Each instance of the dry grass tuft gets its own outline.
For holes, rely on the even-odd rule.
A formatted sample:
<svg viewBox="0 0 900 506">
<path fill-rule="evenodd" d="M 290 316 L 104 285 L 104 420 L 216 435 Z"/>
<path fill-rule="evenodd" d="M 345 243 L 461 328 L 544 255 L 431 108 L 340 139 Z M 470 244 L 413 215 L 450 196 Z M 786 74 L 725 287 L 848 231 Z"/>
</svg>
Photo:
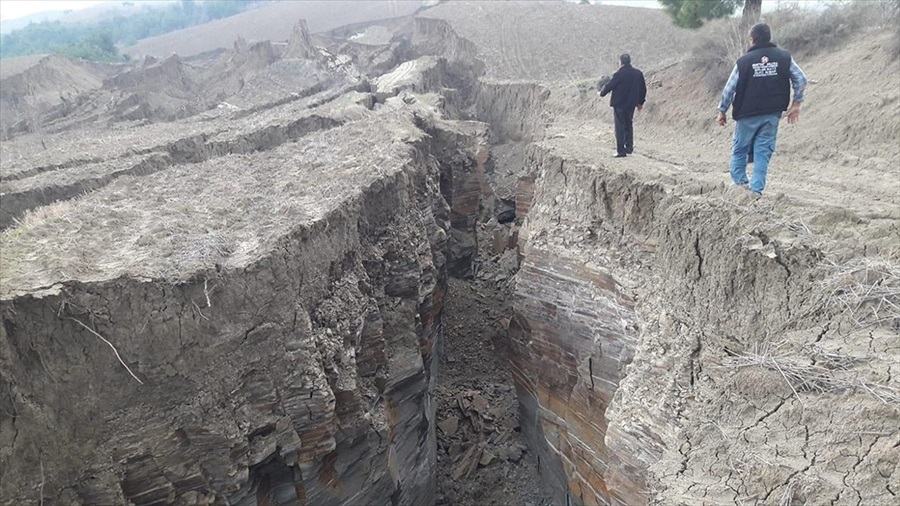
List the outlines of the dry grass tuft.
<svg viewBox="0 0 900 506">
<path fill-rule="evenodd" d="M 722 20 L 709 24 L 706 36 L 697 44 L 692 52 L 691 59 L 694 69 L 704 71 L 703 81 L 710 93 L 719 93 L 725 85 L 737 59 L 745 52 L 747 45 L 747 35 L 738 20 Z"/>
<path fill-rule="evenodd" d="M 772 26 L 774 40 L 788 50 L 800 56 L 807 56 L 836 48 L 845 43 L 850 38 L 866 30 L 889 28 L 900 34 L 900 3 L 893 1 L 857 1 L 844 4 L 831 5 L 820 11 L 797 7 L 782 9 L 767 14 L 764 20 Z"/>
<path fill-rule="evenodd" d="M 778 506 L 791 506 L 793 505 L 798 491 L 809 489 L 813 487 L 817 484 L 817 478 L 806 475 L 800 474 L 792 477 L 787 484 L 779 499 Z"/>
<path fill-rule="evenodd" d="M 799 392 L 809 392 L 820 393 L 859 390 L 866 392 L 884 403 L 900 404 L 900 389 L 883 383 L 870 381 L 853 368 L 865 362 L 859 359 L 827 352 L 819 348 L 812 347 L 805 350 L 791 350 L 786 342 L 774 343 L 767 340 L 762 343 L 754 344 L 751 349 L 725 359 L 721 367 L 732 368 L 760 367 L 779 373 L 791 389 L 797 399 L 803 404 Z"/>
<path fill-rule="evenodd" d="M 826 306 L 839 308 L 846 313 L 861 327 L 872 325 L 900 328 L 900 266 L 887 260 L 868 257 L 863 257 L 842 265 L 832 265 L 832 274 L 823 283 L 823 287 L 827 294 Z"/>
<path fill-rule="evenodd" d="M 885 47 L 885 52 L 893 59 L 900 57 L 900 1 L 859 1 L 845 4 L 831 5 L 821 10 L 797 7 L 785 8 L 765 14 L 761 20 L 769 24 L 773 31 L 773 41 L 801 58 L 838 47 L 852 37 L 867 30 L 880 29 L 891 29 L 895 35 L 892 45 Z M 735 18 L 708 23 L 704 37 L 694 48 L 691 59 L 696 70 L 705 70 L 704 82 L 711 93 L 719 93 L 724 86 L 737 58 L 745 52 L 749 44 L 747 30 L 740 26 L 740 21 Z"/>
<path fill-rule="evenodd" d="M 802 218 L 797 218 L 796 221 L 787 219 L 783 216 L 772 213 L 776 224 L 781 227 L 790 231 L 797 239 L 802 244 L 820 250 L 824 248 L 826 243 L 825 237 L 818 234 L 810 228 Z"/>
</svg>

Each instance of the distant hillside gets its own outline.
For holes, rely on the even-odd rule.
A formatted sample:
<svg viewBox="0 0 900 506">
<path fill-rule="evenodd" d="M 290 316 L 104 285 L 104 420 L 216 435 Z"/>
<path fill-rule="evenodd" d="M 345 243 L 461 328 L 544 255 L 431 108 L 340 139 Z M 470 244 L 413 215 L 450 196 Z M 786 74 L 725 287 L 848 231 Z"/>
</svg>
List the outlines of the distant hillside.
<svg viewBox="0 0 900 506">
<path fill-rule="evenodd" d="M 691 49 L 695 34 L 688 30 L 674 27 L 670 19 L 662 10 L 620 6 L 584 5 L 562 2 L 517 1 L 511 2 L 460 2 L 450 1 L 426 10 L 420 16 L 447 20 L 458 34 L 472 41 L 478 48 L 479 57 L 485 61 L 488 77 L 500 79 L 532 79 L 546 81 L 556 81 L 588 78 L 610 73 L 618 66 L 618 54 L 630 53 L 636 67 L 647 70 L 679 60 Z"/>
<path fill-rule="evenodd" d="M 0 35 L 8 33 L 12 31 L 22 29 L 32 23 L 38 23 L 48 21 L 56 21 L 66 16 L 68 11 L 60 10 L 48 11 L 38 13 L 15 19 L 0 21 Z"/>
<path fill-rule="evenodd" d="M 97 61 L 113 61 L 122 60 L 117 48 L 133 44 L 142 39 L 198 25 L 237 14 L 263 5 L 268 0 L 221 0 L 209 1 L 183 0 L 179 2 L 164 2 L 136 5 L 132 2 L 107 3 L 88 9 L 73 12 L 53 21 L 48 20 L 29 24 L 23 28 L 4 34 L 0 40 L 0 58 L 46 53 L 63 55 Z"/>
<path fill-rule="evenodd" d="M 145 56 L 164 57 L 173 53 L 183 56 L 189 56 L 221 48 L 231 47 L 238 37 L 251 41 L 271 40 L 275 41 L 288 39 L 296 22 L 305 18 L 311 33 L 324 32 L 344 25 L 413 14 L 423 3 L 419 0 L 372 0 L 362 1 L 340 0 L 315 0 L 278 2 L 250 11 L 213 22 L 142 40 L 121 51 L 135 59 Z"/>
<path fill-rule="evenodd" d="M 65 24 L 74 23 L 96 23 L 117 16 L 127 16 L 141 11 L 144 7 L 153 8 L 162 8 L 179 0 L 131 0 L 127 1 L 106 2 L 82 9 L 74 10 L 61 10 L 45 11 L 14 19 L 0 21 L 0 35 L 24 28 L 33 23 L 60 21 Z"/>
</svg>

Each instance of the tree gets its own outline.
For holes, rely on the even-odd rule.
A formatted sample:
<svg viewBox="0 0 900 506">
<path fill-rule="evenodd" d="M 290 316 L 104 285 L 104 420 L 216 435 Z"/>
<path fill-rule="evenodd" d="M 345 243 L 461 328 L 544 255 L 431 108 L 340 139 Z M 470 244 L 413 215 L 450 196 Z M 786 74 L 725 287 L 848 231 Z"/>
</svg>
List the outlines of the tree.
<svg viewBox="0 0 900 506">
<path fill-rule="evenodd" d="M 758 22 L 761 14 L 761 4 L 762 0 L 745 0 L 742 16 L 742 26 L 748 27 Z"/>
<path fill-rule="evenodd" d="M 699 28 L 708 20 L 730 16 L 745 0 L 658 0 L 672 18 L 675 25 L 686 28 Z M 758 3 L 762 0 L 747 0 L 747 3 L 754 2 Z"/>
</svg>

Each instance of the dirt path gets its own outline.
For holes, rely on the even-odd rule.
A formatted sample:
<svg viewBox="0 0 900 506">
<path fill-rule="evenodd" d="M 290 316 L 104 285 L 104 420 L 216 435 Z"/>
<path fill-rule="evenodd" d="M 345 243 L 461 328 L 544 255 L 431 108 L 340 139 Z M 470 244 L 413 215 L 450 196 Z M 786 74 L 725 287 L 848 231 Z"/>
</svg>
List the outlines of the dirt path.
<svg viewBox="0 0 900 506">
<path fill-rule="evenodd" d="M 753 210 L 772 214 L 774 219 L 794 224 L 832 254 L 838 253 L 834 260 L 841 261 L 860 255 L 896 258 L 896 222 L 900 208 L 900 179 L 896 168 L 889 166 L 897 157 L 896 151 L 871 158 L 833 158 L 817 161 L 806 155 L 802 128 L 815 128 L 808 123 L 780 127 L 779 144 L 771 163 L 764 198 L 756 200 L 747 192 L 735 192 L 728 172 L 732 129 L 711 126 L 709 130 L 687 132 L 656 123 L 645 115 L 635 120 L 635 154 L 625 159 L 612 159 L 615 143 L 611 114 L 587 120 L 571 117 L 558 117 L 548 130 L 544 144 L 565 152 L 573 160 L 589 164 L 601 164 L 616 171 L 629 171 L 637 177 L 681 187 L 680 191 L 690 195 L 710 195 L 714 198 L 731 199 Z"/>
<path fill-rule="evenodd" d="M 527 449 L 518 424 L 518 407 L 508 363 L 506 332 L 500 321 L 509 314 L 511 301 L 508 291 L 499 289 L 492 283 L 478 280 L 469 282 L 451 279 L 450 292 L 444 311 L 444 357 L 436 390 L 438 430 L 438 505 L 518 505 L 542 506 L 552 504 L 543 489 L 533 456 Z"/>
</svg>

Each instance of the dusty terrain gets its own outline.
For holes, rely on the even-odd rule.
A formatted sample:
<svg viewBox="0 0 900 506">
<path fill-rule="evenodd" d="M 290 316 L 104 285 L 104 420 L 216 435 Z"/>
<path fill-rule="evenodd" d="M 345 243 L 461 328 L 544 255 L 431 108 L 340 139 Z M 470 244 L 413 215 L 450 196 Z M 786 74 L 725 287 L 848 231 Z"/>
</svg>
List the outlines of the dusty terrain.
<svg viewBox="0 0 900 506">
<path fill-rule="evenodd" d="M 147 56 L 166 57 L 174 52 L 185 57 L 228 46 L 238 37 L 254 42 L 267 40 L 280 41 L 288 39 L 295 23 L 301 19 L 306 20 L 312 33 L 325 32 L 345 25 L 410 15 L 422 5 L 418 0 L 381 0 L 343 1 L 314 0 L 277 2 L 243 13 L 202 25 L 142 40 L 133 46 L 123 49 L 124 53 L 136 58 Z"/>
<path fill-rule="evenodd" d="M 663 11 L 613 6 L 598 8 L 570 3 L 530 1 L 505 2 L 447 2 L 425 11 L 420 16 L 448 20 L 461 36 L 472 41 L 479 49 L 479 57 L 486 62 L 486 78 L 500 80 L 529 80 L 563 82 L 597 78 L 602 74 L 611 74 L 618 67 L 617 58 L 623 52 L 631 53 L 635 65 L 656 68 L 677 61 L 690 46 L 690 31 L 673 28 Z"/>
<path fill-rule="evenodd" d="M 759 200 L 731 185 L 725 168 L 732 126 L 714 126 L 715 95 L 692 56 L 693 35 L 670 27 L 663 13 L 638 9 L 527 2 L 449 3 L 424 11 L 418 19 L 352 26 L 315 40 L 301 28 L 285 46 L 231 41 L 209 58 L 148 60 L 78 94 L 81 104 L 63 118 L 48 110 L 42 129 L 14 129 L 0 147 L 0 227 L 0 504 L 533 504 L 892 504 L 900 490 L 900 383 L 900 85 L 900 63 L 891 50 L 896 30 L 875 27 L 854 35 L 838 48 L 799 60 L 811 80 L 799 125 L 782 125 L 765 195 Z M 646 109 L 637 115 L 635 156 L 614 160 L 611 112 L 590 87 L 622 51 L 630 51 L 651 85 Z M 138 120 L 122 117 L 129 105 L 145 105 Z M 285 84 L 301 74 L 310 80 L 300 92 Z"/>
</svg>

